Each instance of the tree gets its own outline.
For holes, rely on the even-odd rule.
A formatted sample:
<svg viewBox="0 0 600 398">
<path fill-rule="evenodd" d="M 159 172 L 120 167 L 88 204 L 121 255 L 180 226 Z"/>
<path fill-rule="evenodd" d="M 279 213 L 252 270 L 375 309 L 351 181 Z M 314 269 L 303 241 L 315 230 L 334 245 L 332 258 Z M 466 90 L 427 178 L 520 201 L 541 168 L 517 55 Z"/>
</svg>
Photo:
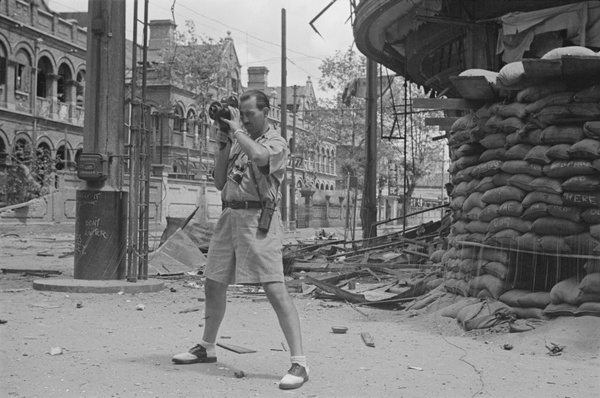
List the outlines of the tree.
<svg viewBox="0 0 600 398">
<path fill-rule="evenodd" d="M 224 72 L 221 67 L 224 39 L 217 40 L 198 36 L 193 20 L 185 22 L 186 28 L 184 32 L 175 30 L 174 45 L 161 49 L 158 55 L 159 61 L 155 64 L 155 69 L 159 78 L 166 80 L 174 86 L 193 92 L 196 96 L 197 103 L 205 105 L 212 97 L 209 89 L 219 84 L 224 77 Z"/>
</svg>

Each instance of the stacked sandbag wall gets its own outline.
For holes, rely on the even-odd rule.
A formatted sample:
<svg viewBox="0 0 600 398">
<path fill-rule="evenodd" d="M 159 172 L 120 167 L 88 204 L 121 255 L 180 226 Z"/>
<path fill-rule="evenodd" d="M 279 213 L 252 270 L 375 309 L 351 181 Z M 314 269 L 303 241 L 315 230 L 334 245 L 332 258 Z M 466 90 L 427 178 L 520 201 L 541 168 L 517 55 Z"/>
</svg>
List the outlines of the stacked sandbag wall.
<svg viewBox="0 0 600 398">
<path fill-rule="evenodd" d="M 448 238 L 449 248 L 440 259 L 446 270 L 445 290 L 466 296 L 496 298 L 519 310 L 522 317 L 563 314 L 555 311 L 557 305 L 567 304 L 572 314 L 578 314 L 578 308 L 583 305 L 583 313 L 600 305 L 600 294 L 595 294 L 599 279 L 598 269 L 584 268 L 583 264 L 594 262 L 593 257 L 599 255 L 600 246 L 600 85 L 573 89 L 564 81 L 536 81 L 533 86 L 521 78 L 522 90 L 513 90 L 511 96 L 485 106 L 458 119 L 452 127 L 449 139 L 451 162 L 450 173 L 453 186 L 450 205 L 453 218 L 451 232 Z M 555 272 L 555 286 L 545 291 L 534 291 L 535 281 L 525 280 L 523 275 L 533 278 L 544 276 L 535 274 L 536 267 L 546 266 L 553 261 L 560 266 L 573 268 Z M 587 277 L 586 289 L 595 293 L 586 294 L 579 286 Z M 528 274 L 519 271 L 519 266 L 534 270 Z M 557 293 L 573 288 L 571 294 Z M 507 65 L 507 70 L 519 69 L 513 65 Z M 528 264 L 519 264 L 525 257 Z"/>
</svg>

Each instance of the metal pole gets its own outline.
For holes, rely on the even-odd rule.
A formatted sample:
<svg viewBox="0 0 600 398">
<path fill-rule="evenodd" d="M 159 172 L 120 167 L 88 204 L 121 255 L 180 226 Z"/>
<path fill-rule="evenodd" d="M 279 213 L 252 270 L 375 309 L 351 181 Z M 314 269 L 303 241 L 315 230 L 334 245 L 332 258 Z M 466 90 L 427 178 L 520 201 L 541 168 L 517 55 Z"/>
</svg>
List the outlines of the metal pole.
<svg viewBox="0 0 600 398">
<path fill-rule="evenodd" d="M 286 64 L 287 62 L 286 53 L 286 10 L 282 7 L 281 14 L 282 43 L 281 64 L 281 132 L 282 137 L 287 141 L 287 72 Z M 287 222 L 287 165 L 286 168 L 281 186 L 282 204 L 281 202 L 281 212 L 283 225 L 286 226 Z"/>
<path fill-rule="evenodd" d="M 291 148 L 292 162 L 292 168 L 290 198 L 290 229 L 295 231 L 296 227 L 296 207 L 295 203 L 296 197 L 296 180 L 295 176 L 296 162 L 296 153 L 295 149 L 296 145 L 296 130 L 297 108 L 297 85 L 293 85 L 293 119 L 292 142 Z"/>
<path fill-rule="evenodd" d="M 377 166 L 377 98 L 376 87 L 377 75 L 376 62 L 368 59 L 367 64 L 367 113 L 366 117 L 367 127 L 366 154 L 367 161 L 365 175 L 363 201 L 363 215 L 362 219 L 363 239 L 373 238 L 377 236 L 377 231 L 375 223 L 377 212 L 376 202 Z"/>
<path fill-rule="evenodd" d="M 405 77 L 404 84 L 404 108 L 405 112 L 404 119 L 404 143 L 403 181 L 403 235 L 406 231 L 406 224 L 407 206 L 409 199 L 406 197 L 407 193 L 407 149 L 408 127 L 408 104 L 407 81 Z"/>
</svg>

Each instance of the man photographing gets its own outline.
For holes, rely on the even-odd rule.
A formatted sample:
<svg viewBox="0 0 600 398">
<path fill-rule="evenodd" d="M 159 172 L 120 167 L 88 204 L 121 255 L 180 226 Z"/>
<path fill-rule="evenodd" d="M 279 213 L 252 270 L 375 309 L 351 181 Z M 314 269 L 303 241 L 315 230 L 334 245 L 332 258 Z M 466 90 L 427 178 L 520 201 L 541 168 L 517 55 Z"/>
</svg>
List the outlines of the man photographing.
<svg viewBox="0 0 600 398">
<path fill-rule="evenodd" d="M 276 204 L 279 198 L 279 188 L 285 176 L 287 161 L 287 142 L 268 123 L 269 99 L 261 90 L 249 90 L 240 97 L 240 110 L 229 105 L 230 119 L 220 118 L 230 129 L 219 128 L 219 141 L 224 143 L 219 151 L 213 176 L 216 188 L 222 191 L 223 210 L 217 223 L 209 247 L 207 264 L 205 270 L 206 319 L 202 341 L 187 352 L 172 357 L 173 363 L 182 364 L 217 362 L 215 348 L 218 331 L 226 310 L 228 284 L 261 284 L 273 308 L 290 349 L 292 366 L 279 383 L 280 389 L 292 389 L 300 387 L 308 380 L 308 368 L 303 351 L 300 323 L 297 311 L 284 283 L 282 256 L 282 224 Z"/>
</svg>

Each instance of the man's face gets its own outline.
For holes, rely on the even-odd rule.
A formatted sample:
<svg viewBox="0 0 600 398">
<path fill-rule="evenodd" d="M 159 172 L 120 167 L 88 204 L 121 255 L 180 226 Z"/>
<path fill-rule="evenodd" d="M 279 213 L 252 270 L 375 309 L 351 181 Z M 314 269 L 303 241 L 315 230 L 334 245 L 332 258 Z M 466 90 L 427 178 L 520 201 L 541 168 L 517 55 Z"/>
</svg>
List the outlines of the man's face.
<svg viewBox="0 0 600 398">
<path fill-rule="evenodd" d="M 241 119 L 244 126 L 251 137 L 255 139 L 263 134 L 267 123 L 267 119 L 265 114 L 267 109 L 259 110 L 256 105 L 256 98 L 253 97 L 241 103 L 240 110 Z"/>
</svg>

